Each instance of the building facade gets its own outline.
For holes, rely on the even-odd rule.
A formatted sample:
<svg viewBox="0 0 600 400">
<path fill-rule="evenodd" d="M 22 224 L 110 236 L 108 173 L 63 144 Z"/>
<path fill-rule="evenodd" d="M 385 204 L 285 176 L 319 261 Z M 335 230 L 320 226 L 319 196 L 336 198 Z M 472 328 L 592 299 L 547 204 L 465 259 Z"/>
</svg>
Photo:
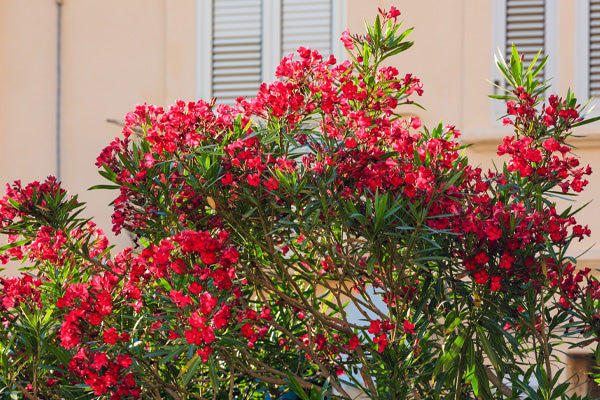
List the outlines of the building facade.
<svg viewBox="0 0 600 400">
<path fill-rule="evenodd" d="M 453 124 L 463 133 L 462 141 L 472 145 L 467 152 L 472 163 L 487 169 L 498 163 L 496 147 L 510 130 L 497 121 L 503 111 L 503 104 L 486 96 L 497 93 L 491 82 L 503 84 L 494 66 L 494 54 L 505 54 L 511 43 L 516 43 L 529 61 L 540 48 L 550 59 L 543 72 L 553 86 L 552 91 L 563 95 L 572 88 L 583 103 L 600 92 L 600 1 L 582 0 L 417 0 L 22 0 L 0 2 L 0 178 L 1 182 L 40 180 L 49 174 L 58 175 L 64 187 L 88 203 L 88 212 L 109 233 L 112 193 L 86 191 L 102 181 L 93 162 L 101 149 L 120 133 L 119 121 L 139 103 L 167 105 L 178 99 L 217 98 L 228 103 L 238 95 L 253 95 L 260 82 L 273 80 L 276 62 L 301 44 L 344 58 L 344 51 L 337 39 L 345 28 L 362 33 L 364 21 L 374 18 L 378 8 L 398 7 L 406 27 L 416 27 L 411 35 L 414 47 L 390 60 L 401 72 L 413 73 L 423 81 L 425 93 L 418 101 L 426 110 L 406 108 L 405 113 L 421 117 L 426 125 Z M 577 205 L 592 201 L 578 218 L 592 228 L 592 238 L 573 245 L 573 256 L 583 252 L 579 265 L 595 268 L 600 260 L 600 246 L 592 247 L 600 237 L 600 218 L 596 209 L 600 191 L 600 175 L 593 174 Z M 574 152 L 596 171 L 600 171 L 600 124 L 578 129 Z M 127 237 L 112 239 L 125 246 Z"/>
</svg>

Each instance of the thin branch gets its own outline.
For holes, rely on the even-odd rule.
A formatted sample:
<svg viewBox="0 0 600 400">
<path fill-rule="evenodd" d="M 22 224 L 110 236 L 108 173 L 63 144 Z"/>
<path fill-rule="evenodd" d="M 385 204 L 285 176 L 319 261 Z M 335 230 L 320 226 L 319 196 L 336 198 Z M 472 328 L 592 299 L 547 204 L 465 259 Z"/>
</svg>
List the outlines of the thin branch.
<svg viewBox="0 0 600 400">
<path fill-rule="evenodd" d="M 16 378 L 11 377 L 10 379 L 11 381 L 20 392 L 27 398 L 31 400 L 41 400 L 36 396 L 32 395 L 29 391 L 18 383 L 15 379 Z"/>
<path fill-rule="evenodd" d="M 490 366 L 484 364 L 484 368 L 486 372 L 486 374 L 488 378 L 493 385 L 499 389 L 504 396 L 511 397 L 512 395 L 512 390 L 502 382 L 492 370 Z"/>
</svg>

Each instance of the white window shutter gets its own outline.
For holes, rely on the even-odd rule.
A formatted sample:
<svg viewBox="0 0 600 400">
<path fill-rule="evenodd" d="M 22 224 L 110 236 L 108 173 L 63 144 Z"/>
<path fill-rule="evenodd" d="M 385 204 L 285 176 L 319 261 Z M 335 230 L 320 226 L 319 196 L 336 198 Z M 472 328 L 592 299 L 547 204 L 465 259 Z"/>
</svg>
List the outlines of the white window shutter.
<svg viewBox="0 0 600 400">
<path fill-rule="evenodd" d="M 589 73 L 588 77 L 589 83 L 589 96 L 592 97 L 600 96 L 600 0 L 591 0 L 589 6 Z"/>
<path fill-rule="evenodd" d="M 332 33 L 332 9 L 333 7 L 332 0 L 282 0 L 282 18 L 281 29 L 282 33 L 281 48 L 281 57 L 284 57 L 291 53 L 295 53 L 300 46 L 309 47 L 314 50 L 318 50 L 325 59 L 333 52 Z"/>
<path fill-rule="evenodd" d="M 558 63 L 559 11 L 559 0 L 492 0 L 492 43 L 494 50 L 491 75 L 494 83 L 502 87 L 506 87 L 505 79 L 498 70 L 495 61 L 495 56 L 500 52 L 508 63 L 511 56 L 513 42 L 527 65 L 531 62 L 540 49 L 541 53 L 538 62 L 546 56 L 550 57 L 538 76 L 541 80 L 552 78 L 552 85 L 558 88 Z M 507 111 L 504 103 L 493 99 L 491 108 L 493 125 L 501 126 L 499 118 Z M 494 89 L 492 94 L 504 94 L 500 89 Z"/>
<path fill-rule="evenodd" d="M 303 46 L 318 50 L 325 58 L 335 52 L 339 52 L 334 43 L 334 36 L 339 36 L 338 28 L 345 17 L 341 0 L 205 0 L 206 4 L 210 4 L 210 22 L 203 19 L 209 6 L 204 7 L 199 14 L 199 21 L 204 21 L 205 28 L 201 35 L 210 35 L 210 49 L 206 49 L 209 55 L 198 62 L 206 65 L 199 75 L 199 79 L 209 79 L 210 84 L 198 86 L 205 88 L 198 93 L 210 93 L 210 97 L 217 97 L 217 103 L 233 104 L 237 97 L 253 97 L 263 81 L 271 81 L 274 77 L 275 67 L 283 56 L 296 52 L 297 48 Z"/>
<path fill-rule="evenodd" d="M 539 60 L 548 53 L 546 46 L 546 9 L 544 0 L 506 0 L 506 44 L 505 53 L 508 61 L 511 55 L 512 43 L 516 46 L 519 53 L 523 55 L 525 65 L 528 65 L 539 51 L 542 50 Z M 540 78 L 544 78 L 543 70 Z"/>
<path fill-rule="evenodd" d="M 217 103 L 232 104 L 238 96 L 251 97 L 255 95 L 262 80 L 262 0 L 214 0 L 213 10 L 212 71 L 212 96 L 217 98 Z"/>
</svg>

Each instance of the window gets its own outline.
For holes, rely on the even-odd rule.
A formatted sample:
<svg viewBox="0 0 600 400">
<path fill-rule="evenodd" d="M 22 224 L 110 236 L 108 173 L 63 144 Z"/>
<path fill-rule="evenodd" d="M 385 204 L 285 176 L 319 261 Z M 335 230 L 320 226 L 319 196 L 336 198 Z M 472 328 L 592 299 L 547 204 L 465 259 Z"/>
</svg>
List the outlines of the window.
<svg viewBox="0 0 600 400">
<path fill-rule="evenodd" d="M 275 77 L 275 68 L 282 57 L 296 50 L 300 45 L 319 50 L 324 55 L 333 54 L 339 57 L 343 54 L 341 45 L 338 40 L 341 35 L 341 28 L 345 20 L 343 13 L 342 0 L 197 0 L 197 35 L 198 39 L 197 58 L 197 97 L 205 99 L 216 97 L 219 103 L 233 103 L 237 96 L 254 96 L 261 82 L 272 81 Z"/>
<path fill-rule="evenodd" d="M 210 97 L 216 97 L 224 99 L 230 99 L 240 95 L 247 96 L 255 92 L 261 81 L 262 20 L 260 0 L 229 0 L 227 1 L 215 1 L 213 6 L 212 57 L 212 74 L 211 79 L 212 93 Z"/>
<path fill-rule="evenodd" d="M 600 0 L 584 0 L 575 2 L 575 14 L 576 18 L 575 35 L 575 93 L 583 104 L 590 97 L 600 97 Z M 597 106 L 594 114 L 598 114 Z M 598 103 L 598 101 L 593 101 L 593 103 Z"/>
<path fill-rule="evenodd" d="M 552 77 L 552 84 L 557 87 L 558 43 L 558 0 L 493 0 L 492 35 L 494 55 L 501 51 L 504 58 L 508 61 L 510 57 L 513 42 L 524 59 L 526 64 L 532 61 L 538 51 L 542 50 L 541 57 L 551 55 L 542 72 L 541 78 Z M 497 69 L 494 56 L 492 58 L 492 78 L 495 83 L 501 86 L 505 85 L 503 77 Z M 496 120 L 505 113 L 504 105 L 498 101 L 493 101 L 492 118 Z"/>
</svg>

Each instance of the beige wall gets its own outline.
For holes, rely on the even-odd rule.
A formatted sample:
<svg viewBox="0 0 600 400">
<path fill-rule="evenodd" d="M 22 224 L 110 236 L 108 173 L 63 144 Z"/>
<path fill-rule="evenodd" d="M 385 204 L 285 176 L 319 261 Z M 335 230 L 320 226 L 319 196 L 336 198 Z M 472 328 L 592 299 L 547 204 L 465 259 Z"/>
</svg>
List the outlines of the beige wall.
<svg viewBox="0 0 600 400">
<path fill-rule="evenodd" d="M 196 0 L 62 0 L 62 43 L 61 165 L 63 186 L 89 203 L 88 212 L 109 233 L 111 209 L 107 205 L 115 194 L 103 191 L 88 192 L 86 188 L 102 182 L 94 165 L 96 155 L 121 131 L 117 125 L 106 123 L 107 119 L 120 120 L 140 102 L 168 105 L 177 99 L 193 100 L 196 83 Z M 423 80 L 425 93 L 419 102 L 427 111 L 407 110 L 420 115 L 429 126 L 441 121 L 455 125 L 464 133 L 463 140 L 473 145 L 467 153 L 475 165 L 491 168 L 493 159 L 497 161 L 496 147 L 507 130 L 492 123 L 489 79 L 492 71 L 491 0 L 430 0 L 408 1 L 346 0 L 347 26 L 354 32 L 363 31 L 363 19 L 374 19 L 378 7 L 387 8 L 394 4 L 401 11 L 405 27 L 416 27 L 410 38 L 416 42 L 414 48 L 390 61 L 403 72 L 411 72 Z M 25 182 L 56 173 L 57 0 L 0 0 L 0 183 L 21 179 Z M 561 94 L 573 85 L 574 73 L 574 0 L 560 0 L 559 87 Z M 600 172 L 591 177 L 591 184 L 578 202 L 593 201 L 580 217 L 580 221 L 589 224 L 594 233 L 591 239 L 574 245 L 574 253 L 584 250 L 600 239 L 600 218 L 595 210 L 600 191 Z M 596 170 L 600 171 L 600 128 L 596 126 L 580 132 L 591 136 L 577 142 L 577 153 Z M 595 267 L 600 257 L 600 249 L 594 248 L 583 257 L 583 264 Z"/>
<path fill-rule="evenodd" d="M 25 179 L 40 178 L 48 174 L 55 173 L 56 162 L 54 148 L 55 139 L 56 57 L 56 5 L 51 1 L 0 2 L 0 175 L 3 181 L 21 176 Z M 34 160 L 38 167 L 33 166 Z"/>
<path fill-rule="evenodd" d="M 99 153 L 121 130 L 118 125 L 108 123 L 107 119 L 120 120 L 139 103 L 169 104 L 180 98 L 193 100 L 195 86 L 196 0 L 63 0 L 62 11 L 61 66 L 62 72 L 61 101 L 61 178 L 64 187 L 88 203 L 88 213 L 109 233 L 111 229 L 110 218 L 111 208 L 107 206 L 116 193 L 105 191 L 86 191 L 89 187 L 102 182 L 94 163 Z M 56 175 L 57 23 L 58 6 L 55 0 L 0 1 L 0 178 L 3 193 L 4 182 L 40 180 L 51 174 Z M 122 244 L 129 242 L 125 236 L 116 241 Z"/>
<path fill-rule="evenodd" d="M 490 22 L 491 14 L 491 1 L 471 1 L 459 0 L 443 1 L 431 0 L 409 1 L 364 1 L 350 0 L 348 20 L 351 31 L 363 31 L 364 19 L 372 20 L 376 14 L 378 6 L 387 9 L 394 4 L 400 11 L 404 28 L 415 27 L 409 38 L 416 43 L 411 49 L 393 59 L 390 63 L 398 67 L 401 72 L 412 73 L 421 79 L 424 86 L 424 95 L 416 100 L 427 110 L 418 112 L 419 116 L 430 124 L 437 123 L 441 120 L 454 124 L 462 130 L 488 127 L 491 113 L 486 98 L 489 93 L 489 86 L 486 80 L 489 79 L 491 69 L 490 58 L 492 54 Z M 469 104 L 464 101 L 472 98 L 476 100 Z"/>
<path fill-rule="evenodd" d="M 363 18 L 374 18 L 378 5 L 387 8 L 393 4 L 399 9 L 406 28 L 416 27 L 410 37 L 416 43 L 412 48 L 390 61 L 402 72 L 411 72 L 422 80 L 425 94 L 417 100 L 426 110 L 410 110 L 422 118 L 427 125 L 432 126 L 442 121 L 456 126 L 463 134 L 462 141 L 473 146 L 466 152 L 472 163 L 486 169 L 493 168 L 494 161 L 498 165 L 502 160 L 496 153 L 497 146 L 505 135 L 511 134 L 511 130 L 492 121 L 492 100 L 487 97 L 492 91 L 491 81 L 494 49 L 492 43 L 491 23 L 492 19 L 492 1 L 457 0 L 443 1 L 438 0 L 361 2 L 357 0 L 350 0 L 348 22 L 352 31 L 362 30 Z M 590 184 L 575 203 L 582 205 L 589 201 L 593 201 L 580 215 L 578 219 L 581 223 L 588 224 L 592 230 L 592 238 L 572 244 L 572 255 L 578 255 L 594 245 L 600 237 L 600 221 L 595 204 L 600 195 L 600 124 L 596 123 L 575 132 L 588 138 L 575 140 L 576 154 L 581 157 L 582 164 L 590 164 L 596 173 L 589 178 Z M 558 25 L 550 28 L 558 30 L 559 44 L 558 76 L 551 81 L 559 86 L 552 89 L 557 93 L 564 95 L 568 89 L 574 87 L 575 71 L 574 59 L 575 53 L 575 0 L 560 0 Z M 596 267 L 600 257 L 600 250 L 597 245 L 581 257 L 581 265 Z"/>
<path fill-rule="evenodd" d="M 145 102 L 166 105 L 177 99 L 193 99 L 196 82 L 196 0 L 62 0 L 62 32 L 61 177 L 65 187 L 89 203 L 89 215 L 94 215 L 106 231 L 110 231 L 110 208 L 106 206 L 114 194 L 101 191 L 87 192 L 86 188 L 101 182 L 94 165 L 96 155 L 121 131 L 117 125 L 106 123 L 107 119 L 121 120 L 136 104 Z M 457 126 L 464 133 L 463 140 L 474 145 L 468 152 L 474 163 L 489 168 L 496 159 L 495 149 L 501 137 L 509 131 L 492 123 L 491 101 L 486 96 L 492 91 L 488 81 L 492 72 L 491 1 L 457 0 L 430 0 L 410 1 L 388 0 L 346 0 L 347 26 L 354 32 L 363 31 L 363 19 L 373 19 L 378 7 L 387 8 L 394 5 L 401 10 L 405 27 L 416 27 L 410 38 L 416 42 L 414 48 L 390 61 L 403 72 L 412 72 L 423 81 L 425 93 L 419 101 L 427 110 L 405 109 L 420 115 L 429 126 L 441 121 Z M 57 0 L 0 1 L 0 181 L 43 179 L 47 174 L 56 174 L 56 106 Z M 574 23 L 574 0 L 562 0 L 560 4 L 559 89 L 563 94 L 573 81 Z M 596 170 L 600 170 L 598 142 L 594 139 L 578 140 L 578 154 Z M 580 217 L 596 232 L 593 239 L 576 245 L 576 251 L 589 247 L 600 235 L 600 218 L 596 218 L 593 203 Z M 581 200 L 594 199 L 600 192 L 600 177 L 592 176 L 590 187 Z M 600 258 L 600 250 L 593 250 L 585 256 L 589 263 Z M 600 133 L 599 128 L 589 128 L 581 133 L 593 135 Z"/>
</svg>

